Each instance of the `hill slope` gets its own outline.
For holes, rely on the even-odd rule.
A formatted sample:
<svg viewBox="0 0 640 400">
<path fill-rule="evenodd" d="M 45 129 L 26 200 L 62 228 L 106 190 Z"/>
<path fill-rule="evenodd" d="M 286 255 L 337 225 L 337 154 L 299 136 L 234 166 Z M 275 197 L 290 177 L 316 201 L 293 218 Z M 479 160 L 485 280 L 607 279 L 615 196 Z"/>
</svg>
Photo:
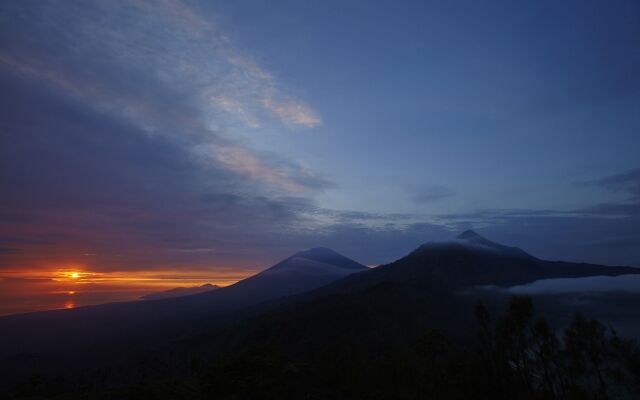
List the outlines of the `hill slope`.
<svg viewBox="0 0 640 400">
<path fill-rule="evenodd" d="M 111 356 L 113 346 L 131 348 L 148 345 L 158 338 L 166 339 L 189 331 L 198 325 L 212 323 L 221 315 L 266 301 L 314 289 L 356 272 L 367 270 L 369 268 L 328 249 L 317 248 L 297 253 L 268 269 L 233 285 L 199 294 L 167 299 L 117 303 L 66 310 L 58 310 L 10 316 L 0 318 L 0 357 L 18 353 L 62 355 L 82 355 L 90 358 L 101 352 Z"/>
<path fill-rule="evenodd" d="M 243 336 L 247 338 L 241 345 L 261 343 L 278 343 L 295 351 L 324 348 L 332 343 L 363 343 L 373 339 L 386 343 L 397 340 L 401 342 L 431 327 L 447 330 L 462 337 L 473 318 L 473 305 L 478 298 L 483 297 L 489 302 L 496 293 L 469 293 L 469 289 L 479 286 L 490 285 L 506 287 L 542 279 L 565 277 L 567 278 L 606 275 L 640 274 L 640 268 L 618 267 L 541 260 L 516 247 L 505 246 L 486 239 L 474 232 L 468 231 L 451 241 L 426 243 L 398 261 L 360 273 L 351 275 L 321 288 L 277 302 L 272 311 L 257 319 Z M 498 296 L 502 302 L 507 296 Z"/>
</svg>

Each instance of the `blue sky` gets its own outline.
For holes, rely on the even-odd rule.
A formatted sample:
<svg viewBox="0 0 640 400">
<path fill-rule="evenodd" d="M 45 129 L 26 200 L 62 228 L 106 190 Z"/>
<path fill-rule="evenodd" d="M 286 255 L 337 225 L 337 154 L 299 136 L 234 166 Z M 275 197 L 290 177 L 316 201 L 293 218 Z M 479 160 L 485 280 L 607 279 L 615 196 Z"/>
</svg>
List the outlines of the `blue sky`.
<svg viewBox="0 0 640 400">
<path fill-rule="evenodd" d="M 250 1 L 218 2 L 166 0 L 150 2 L 126 0 L 109 2 L 5 1 L 0 6 L 0 167 L 0 269 L 13 270 L 78 265 L 89 270 L 205 269 L 210 271 L 245 270 L 267 265 L 301 248 L 326 245 L 367 264 L 390 262 L 423 242 L 448 238 L 470 227 L 493 239 L 524 248 L 541 257 L 603 263 L 640 265 L 640 20 L 640 6 L 636 1 L 486 2 L 468 1 L 364 2 Z"/>
</svg>

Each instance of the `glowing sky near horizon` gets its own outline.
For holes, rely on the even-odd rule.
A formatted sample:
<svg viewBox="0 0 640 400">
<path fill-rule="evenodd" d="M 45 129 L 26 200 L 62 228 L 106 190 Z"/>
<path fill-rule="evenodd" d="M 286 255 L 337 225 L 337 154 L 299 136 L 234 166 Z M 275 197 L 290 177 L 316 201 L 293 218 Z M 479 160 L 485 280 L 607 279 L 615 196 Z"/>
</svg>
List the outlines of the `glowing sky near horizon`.
<svg viewBox="0 0 640 400">
<path fill-rule="evenodd" d="M 159 271 L 131 272 L 124 271 L 118 272 L 95 273 L 75 270 L 33 271 L 18 270 L 20 271 L 0 271 L 0 316 L 18 313 L 78 307 L 120 301 L 138 301 L 145 295 L 181 287 L 194 287 L 209 283 L 222 287 L 230 285 L 246 277 L 244 272 L 226 275 L 220 273 L 210 274 L 203 272 L 189 272 L 182 271 L 174 272 L 165 270 Z"/>
<path fill-rule="evenodd" d="M 513 3 L 508 1 L 352 1 L 277 1 L 125 0 L 69 2 L 50 0 L 8 0 L 0 3 L 0 285 L 1 315 L 40 295 L 55 295 L 55 308 L 69 288 L 53 280 L 57 271 L 79 271 L 109 280 L 92 282 L 92 294 L 110 287 L 109 301 L 129 298 L 156 286 L 228 282 L 243 278 L 305 248 L 325 245 L 370 266 L 392 261 L 426 241 L 447 239 L 471 227 L 494 241 L 519 246 L 542 258 L 640 266 L 640 49 L 640 4 L 635 0 Z"/>
</svg>

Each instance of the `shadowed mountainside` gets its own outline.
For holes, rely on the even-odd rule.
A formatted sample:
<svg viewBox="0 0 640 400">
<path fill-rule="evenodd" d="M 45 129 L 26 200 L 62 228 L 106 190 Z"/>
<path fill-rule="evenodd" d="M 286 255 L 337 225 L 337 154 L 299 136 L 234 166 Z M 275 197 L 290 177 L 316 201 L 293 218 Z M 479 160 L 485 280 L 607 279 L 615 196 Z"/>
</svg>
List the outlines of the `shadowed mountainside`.
<svg viewBox="0 0 640 400">
<path fill-rule="evenodd" d="M 105 344 L 132 347 L 147 344 L 160 337 L 169 337 L 192 329 L 193 325 L 212 323 L 220 315 L 263 302 L 312 290 L 353 273 L 368 270 L 368 268 L 329 249 L 315 248 L 300 252 L 253 276 L 230 286 L 199 294 L 168 299 L 115 303 L 64 310 L 57 310 L 9 316 L 0 318 L 0 356 L 17 353 L 58 354 L 82 354 L 81 349 L 91 349 L 91 354 L 101 351 Z"/>
<path fill-rule="evenodd" d="M 439 328 L 462 342 L 469 339 L 468 327 L 473 318 L 469 310 L 478 297 L 463 294 L 470 288 L 487 285 L 508 286 L 549 278 L 606 275 L 639 274 L 640 269 L 628 267 L 612 267 L 541 260 L 517 248 L 494 243 L 470 230 L 450 241 L 426 243 L 396 262 L 370 269 L 329 249 L 317 248 L 297 253 L 264 271 L 228 287 L 200 294 L 171 299 L 132 302 L 13 316 L 0 318 L 0 355 L 11 355 L 12 370 L 0 372 L 19 375 L 20 365 L 46 365 L 47 360 L 58 369 L 62 363 L 80 369 L 82 364 L 75 361 L 84 359 L 84 365 L 114 364 L 130 365 L 133 352 L 160 354 L 159 348 L 174 354 L 177 348 L 187 356 L 208 354 L 214 357 L 266 346 L 279 348 L 283 354 L 294 355 L 299 360 L 316 359 L 349 343 L 354 352 L 368 353 L 377 346 L 403 349 L 427 329 Z M 505 300 L 501 297 L 494 303 L 500 306 Z"/>
<path fill-rule="evenodd" d="M 164 299 L 173 298 L 197 294 L 203 293 L 221 288 L 218 285 L 206 284 L 203 285 L 194 287 L 179 287 L 163 291 L 151 293 L 143 296 L 142 295 L 141 299 L 146 300 L 157 300 Z"/>
<path fill-rule="evenodd" d="M 437 327 L 462 340 L 468 340 L 468 327 L 474 318 L 469 311 L 480 297 L 495 308 L 500 308 L 509 297 L 505 293 L 473 290 L 476 286 L 493 285 L 505 287 L 547 278 L 609 275 L 640 274 L 640 269 L 629 267 L 615 267 L 541 260 L 517 248 L 494 243 L 471 231 L 467 231 L 452 241 L 426 243 L 398 261 L 349 276 L 317 289 L 284 299 L 279 299 L 247 310 L 245 316 L 239 316 L 240 324 L 229 329 L 220 348 L 240 349 L 257 346 L 276 345 L 295 353 L 309 353 L 309 357 L 317 357 L 329 347 L 343 343 L 353 343 L 353 347 L 397 344 L 406 343 L 426 329 Z M 558 309 L 559 320 L 571 314 L 570 307 L 562 307 L 552 304 L 547 309 Z M 212 337 L 205 335 L 193 342 L 210 346 Z"/>
<path fill-rule="evenodd" d="M 399 283 L 418 284 L 440 292 L 456 291 L 477 286 L 490 285 L 505 287 L 549 278 L 571 278 L 595 276 L 616 276 L 628 274 L 640 274 L 640 268 L 608 266 L 580 263 L 541 260 L 516 247 L 505 246 L 488 240 L 472 231 L 467 231 L 450 241 L 425 243 L 406 256 L 389 264 L 379 266 L 363 273 L 355 274 L 301 296 L 301 298 L 316 297 L 337 293 L 352 293 L 384 283 Z"/>
</svg>

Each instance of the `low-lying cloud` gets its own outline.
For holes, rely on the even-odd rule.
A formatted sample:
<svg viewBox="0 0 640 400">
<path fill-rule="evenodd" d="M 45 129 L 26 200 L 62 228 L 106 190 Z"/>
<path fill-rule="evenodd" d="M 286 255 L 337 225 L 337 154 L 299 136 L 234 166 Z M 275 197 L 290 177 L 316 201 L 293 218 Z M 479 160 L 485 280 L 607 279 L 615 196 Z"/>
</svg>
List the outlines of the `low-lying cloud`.
<svg viewBox="0 0 640 400">
<path fill-rule="evenodd" d="M 515 286 L 506 289 L 509 293 L 516 294 L 578 294 L 617 292 L 640 293 L 640 275 L 622 275 L 617 277 L 603 276 L 599 276 L 579 278 L 567 278 L 539 280 L 528 284 Z"/>
</svg>

